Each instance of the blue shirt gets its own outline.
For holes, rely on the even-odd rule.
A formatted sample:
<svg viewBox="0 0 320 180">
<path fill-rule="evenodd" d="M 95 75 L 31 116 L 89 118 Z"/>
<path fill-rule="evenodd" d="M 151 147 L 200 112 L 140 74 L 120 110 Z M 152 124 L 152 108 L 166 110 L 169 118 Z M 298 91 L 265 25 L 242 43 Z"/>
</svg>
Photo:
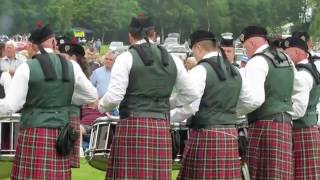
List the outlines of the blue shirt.
<svg viewBox="0 0 320 180">
<path fill-rule="evenodd" d="M 98 68 L 92 72 L 92 75 L 90 76 L 90 80 L 94 87 L 96 87 L 98 92 L 99 99 L 103 97 L 103 96 L 107 91 L 110 80 L 111 72 L 110 70 L 106 70 L 108 69 L 104 66 L 103 66 L 99 68 Z"/>
<path fill-rule="evenodd" d="M 21 65 L 24 61 L 23 59 L 16 55 L 15 59 L 11 60 L 6 56 L 0 61 L 0 67 L 1 71 L 15 71 L 19 65 Z"/>
</svg>

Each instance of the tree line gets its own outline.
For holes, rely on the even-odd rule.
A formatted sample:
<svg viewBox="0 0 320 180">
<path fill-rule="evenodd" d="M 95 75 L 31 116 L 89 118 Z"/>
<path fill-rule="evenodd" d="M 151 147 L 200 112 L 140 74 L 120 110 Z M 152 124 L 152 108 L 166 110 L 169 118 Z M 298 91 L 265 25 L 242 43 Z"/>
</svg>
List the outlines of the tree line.
<svg viewBox="0 0 320 180">
<path fill-rule="evenodd" d="M 197 29 L 204 29 L 212 31 L 218 34 L 225 32 L 231 32 L 238 35 L 245 26 L 253 24 L 262 25 L 266 27 L 273 34 L 278 34 L 282 32 L 281 26 L 290 23 L 294 24 L 292 31 L 297 29 L 309 31 L 315 37 L 320 38 L 320 13 L 318 0 L 242 0 L 2 0 L 0 8 L 0 32 L 11 34 L 29 32 L 34 26 L 37 20 L 45 23 L 49 23 L 59 32 L 64 33 L 73 27 L 81 27 L 93 30 L 95 37 L 103 37 L 106 41 L 117 40 L 121 40 L 126 41 L 128 25 L 132 16 L 142 13 L 153 18 L 156 24 L 156 28 L 158 33 L 163 36 L 170 32 L 177 32 L 181 34 L 182 40 L 186 38 L 191 32 Z"/>
</svg>

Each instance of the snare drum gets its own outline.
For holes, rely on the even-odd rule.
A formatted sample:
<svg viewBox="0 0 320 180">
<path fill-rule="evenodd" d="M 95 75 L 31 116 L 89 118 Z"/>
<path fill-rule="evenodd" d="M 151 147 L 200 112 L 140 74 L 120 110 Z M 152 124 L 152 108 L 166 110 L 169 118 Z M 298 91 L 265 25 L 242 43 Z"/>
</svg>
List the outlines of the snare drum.
<svg viewBox="0 0 320 180">
<path fill-rule="evenodd" d="M 13 114 L 4 116 L 0 116 L 0 155 L 14 155 L 17 141 L 17 137 L 19 128 L 20 114 L 16 113 L 17 114 Z"/>
<path fill-rule="evenodd" d="M 89 148 L 86 152 L 86 158 L 90 165 L 95 168 L 104 171 L 106 171 L 107 165 L 107 160 L 110 154 L 112 141 L 119 118 L 118 117 L 114 117 L 104 116 L 106 117 L 101 117 L 96 119 L 94 123 L 92 128 L 90 137 Z"/>
<path fill-rule="evenodd" d="M 172 145 L 172 154 L 173 162 L 176 163 L 174 162 L 180 163 L 187 140 L 189 136 L 189 130 L 187 126 L 186 127 L 186 122 L 182 121 L 184 122 L 175 123 L 171 123 L 171 127 Z"/>
</svg>

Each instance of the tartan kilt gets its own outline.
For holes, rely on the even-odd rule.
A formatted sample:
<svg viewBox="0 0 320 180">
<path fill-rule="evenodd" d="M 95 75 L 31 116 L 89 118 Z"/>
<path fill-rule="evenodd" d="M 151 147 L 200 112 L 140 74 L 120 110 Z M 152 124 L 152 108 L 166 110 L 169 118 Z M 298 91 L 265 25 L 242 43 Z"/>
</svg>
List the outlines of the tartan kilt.
<svg viewBox="0 0 320 180">
<path fill-rule="evenodd" d="M 108 161 L 108 165 L 106 179 L 171 179 L 172 163 L 172 143 L 170 131 L 170 122 L 167 120 L 148 118 L 131 118 L 120 120 L 116 127 L 115 135 L 112 142 L 110 156 Z"/>
<path fill-rule="evenodd" d="M 203 129 L 199 130 L 191 129 L 190 131 L 189 138 L 184 151 L 179 174 L 177 179 L 187 180 L 202 179 L 241 179 L 241 167 L 240 163 L 237 137 L 238 139 L 238 133 L 236 128 L 213 128 L 209 129 Z"/>
<path fill-rule="evenodd" d="M 15 154 L 13 166 L 11 174 L 11 180 L 48 179 L 52 179 L 67 180 L 71 179 L 71 175 L 70 162 L 68 157 L 63 157 L 57 154 L 55 147 L 56 141 L 59 131 L 58 129 L 48 128 L 28 128 L 24 129 L 20 129 L 18 136 L 18 141 Z"/>
<path fill-rule="evenodd" d="M 295 179 L 320 179 L 320 135 L 318 129 L 318 127 L 307 127 L 305 128 L 293 128 L 293 149 L 295 165 Z"/>
<path fill-rule="evenodd" d="M 70 153 L 69 158 L 70 156 L 70 166 L 73 168 L 79 168 L 80 166 L 80 137 L 78 137 L 77 141 L 76 141 L 74 146 Z M 70 125 L 75 129 L 79 136 L 81 136 L 80 131 L 80 116 L 75 114 L 71 114 L 70 117 Z"/>
<path fill-rule="evenodd" d="M 81 124 L 85 125 L 92 126 L 94 121 L 98 118 L 104 116 L 106 115 L 101 113 L 97 110 L 92 108 L 86 107 L 88 106 L 83 106 L 81 110 Z"/>
<path fill-rule="evenodd" d="M 292 125 L 288 123 L 282 122 L 274 122 L 271 120 L 260 120 L 249 125 L 248 132 L 248 143 L 247 160 L 249 168 L 251 179 L 284 179 L 286 180 L 293 179 L 293 163 L 292 140 Z"/>
</svg>

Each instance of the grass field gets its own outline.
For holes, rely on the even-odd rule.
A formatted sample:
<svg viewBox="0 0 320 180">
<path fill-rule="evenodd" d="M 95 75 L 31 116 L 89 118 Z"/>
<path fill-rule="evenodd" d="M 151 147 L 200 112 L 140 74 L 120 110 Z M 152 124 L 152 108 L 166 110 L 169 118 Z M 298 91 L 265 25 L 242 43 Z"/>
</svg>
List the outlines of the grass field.
<svg viewBox="0 0 320 180">
<path fill-rule="evenodd" d="M 93 168 L 88 164 L 84 158 L 81 158 L 81 161 L 80 168 L 78 168 L 72 169 L 72 179 L 75 180 L 103 180 L 105 176 L 105 172 Z M 2 158 L 1 160 L 0 158 L 0 180 L 10 180 L 10 174 L 12 163 L 10 160 Z M 172 179 L 176 179 L 178 172 L 179 171 L 175 170 L 172 173 Z"/>
<path fill-rule="evenodd" d="M 100 51 L 99 56 L 101 56 L 105 55 L 108 50 L 108 46 L 106 45 L 102 45 Z"/>
</svg>

